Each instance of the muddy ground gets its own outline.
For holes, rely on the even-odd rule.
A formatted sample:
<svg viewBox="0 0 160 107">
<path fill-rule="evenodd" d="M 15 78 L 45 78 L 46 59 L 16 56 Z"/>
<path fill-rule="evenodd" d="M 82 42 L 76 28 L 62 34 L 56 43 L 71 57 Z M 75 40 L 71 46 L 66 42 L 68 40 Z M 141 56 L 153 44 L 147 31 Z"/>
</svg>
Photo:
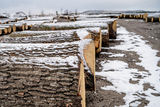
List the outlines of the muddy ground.
<svg viewBox="0 0 160 107">
<path fill-rule="evenodd" d="M 88 92 L 87 97 L 87 107 L 111 107 L 123 105 L 125 104 L 125 100 L 124 102 L 123 98 L 125 95 L 125 93 L 120 93 L 113 91 L 106 90 L 102 90 L 101 87 L 106 86 L 112 85 L 113 84 L 106 80 L 108 79 L 106 78 L 98 76 L 96 78 L 96 92 L 92 93 Z M 141 20 L 129 20 L 119 19 L 118 21 L 118 25 L 121 26 L 125 27 L 129 32 L 133 32 L 144 37 L 144 39 L 148 41 L 147 43 L 154 49 L 158 50 L 159 52 L 159 53 L 156 55 L 160 57 L 160 25 L 159 23 L 147 23 Z M 126 56 L 124 57 L 108 57 L 108 55 L 106 54 L 100 54 L 96 60 L 96 72 L 101 72 L 102 69 L 101 68 L 100 62 L 104 60 L 120 60 L 125 62 L 128 63 L 130 69 L 131 68 L 135 68 L 139 70 L 140 71 L 145 71 L 145 69 L 141 66 L 136 65 L 137 62 L 139 62 L 139 56 L 134 52 L 122 51 L 118 50 L 108 49 L 103 48 L 102 51 L 102 52 L 106 52 L 111 53 L 109 52 L 116 53 L 124 54 Z M 145 106 L 150 102 L 143 98 L 138 101 L 141 102 L 138 106 L 140 107 L 144 107 Z M 110 40 L 110 46 L 112 46 L 119 45 L 119 44 L 124 41 Z M 155 87 L 151 87 L 150 84 L 144 84 L 143 87 L 144 91 L 145 90 L 152 88 L 152 89 Z M 131 85 L 132 84 L 135 84 L 139 82 L 137 81 L 130 80 Z M 158 66 L 160 66 L 160 62 L 159 61 Z M 158 95 L 160 94 L 155 94 Z"/>
</svg>

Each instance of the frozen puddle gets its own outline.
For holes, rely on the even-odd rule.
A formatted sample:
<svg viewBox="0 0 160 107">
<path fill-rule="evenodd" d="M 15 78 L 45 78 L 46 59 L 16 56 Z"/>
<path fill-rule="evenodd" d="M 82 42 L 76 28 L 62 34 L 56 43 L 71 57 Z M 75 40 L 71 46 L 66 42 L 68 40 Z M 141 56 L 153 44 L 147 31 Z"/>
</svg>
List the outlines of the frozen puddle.
<svg viewBox="0 0 160 107">
<path fill-rule="evenodd" d="M 136 63 L 136 65 L 139 65 L 145 68 L 146 71 L 138 71 L 138 69 L 134 68 L 129 68 L 128 64 L 125 62 L 118 60 L 108 60 L 101 62 L 102 68 L 102 72 L 96 72 L 96 75 L 100 75 L 106 77 L 108 81 L 112 82 L 113 86 L 110 86 L 102 87 L 102 89 L 107 90 L 112 90 L 116 91 L 120 93 L 125 93 L 126 95 L 124 98 L 126 104 L 122 106 L 126 107 L 131 106 L 135 107 L 141 104 L 141 99 L 144 99 L 150 102 L 146 105 L 149 107 L 159 107 L 160 105 L 160 67 L 157 66 L 157 64 L 160 59 L 160 57 L 157 57 L 156 55 L 158 51 L 151 48 L 151 46 L 147 44 L 145 40 L 143 40 L 143 37 L 134 33 L 130 32 L 127 31 L 124 27 L 120 27 L 119 29 L 118 27 L 118 35 L 119 33 L 118 40 L 119 40 L 125 41 L 119 45 L 113 46 L 115 47 L 111 47 L 108 49 L 122 50 L 127 52 L 131 51 L 135 52 L 140 56 L 139 58 L 141 62 L 140 63 Z M 144 84 L 149 84 L 151 88 L 144 89 Z M 119 55 L 111 55 L 114 57 L 122 57 L 125 55 L 121 54 L 117 54 Z M 132 80 L 133 81 L 137 81 L 137 83 L 133 83 L 129 82 Z"/>
</svg>

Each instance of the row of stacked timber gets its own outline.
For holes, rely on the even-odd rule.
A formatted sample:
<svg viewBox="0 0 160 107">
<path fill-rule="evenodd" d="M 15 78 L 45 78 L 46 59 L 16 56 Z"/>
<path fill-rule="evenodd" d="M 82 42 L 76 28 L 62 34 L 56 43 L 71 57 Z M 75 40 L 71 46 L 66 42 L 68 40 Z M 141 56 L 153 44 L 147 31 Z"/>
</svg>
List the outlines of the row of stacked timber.
<svg viewBox="0 0 160 107">
<path fill-rule="evenodd" d="M 144 14 L 123 14 L 119 15 L 119 17 L 117 18 L 122 19 L 142 19 L 146 22 L 160 22 L 160 15 L 156 16 L 152 15 L 154 16 L 150 15 L 150 16 L 146 13 Z"/>
<path fill-rule="evenodd" d="M 57 19 L 58 22 L 63 22 L 61 21 L 65 22 L 64 21 L 68 22 L 73 21 L 77 21 L 77 17 L 75 16 L 63 15 L 55 17 L 52 19 Z"/>
<path fill-rule="evenodd" d="M 96 89 L 95 65 L 96 59 L 96 54 L 100 54 L 102 46 L 108 46 L 109 42 L 109 39 L 116 39 L 117 31 L 117 20 L 105 22 L 105 27 L 98 26 L 92 22 L 93 24 L 88 23 L 88 24 L 84 21 L 87 24 L 80 23 L 80 27 L 75 23 L 64 23 L 64 26 L 56 26 L 52 23 L 50 27 L 54 27 L 54 30 L 44 30 L 43 27 L 38 27 L 31 31 L 15 32 L 7 36 L 0 40 L 0 76 L 3 76 L 0 80 L 0 106 L 41 106 L 64 107 L 86 107 L 86 91 L 95 91 Z M 71 26 L 70 24 L 74 25 L 75 24 L 74 29 L 67 29 L 67 25 Z M 102 28 L 109 31 L 107 33 L 102 33 Z M 25 24 L 22 29 L 26 28 Z M 47 24 L 43 24 L 40 26 L 44 26 Z M 65 30 L 63 29 L 65 26 Z"/>
<path fill-rule="evenodd" d="M 160 17 L 155 17 L 153 16 L 151 17 L 152 16 L 145 18 L 145 22 L 160 22 Z"/>
<path fill-rule="evenodd" d="M 9 34 L 13 32 L 19 31 L 23 31 L 26 30 L 31 29 L 31 27 L 27 27 L 29 26 L 25 23 L 13 22 L 12 22 L 8 24 L 0 24 L 0 35 L 5 35 Z"/>
<path fill-rule="evenodd" d="M 16 12 L 14 16 L 12 17 L 8 16 L 10 15 L 2 14 L 0 16 L 0 35 L 4 35 L 12 33 L 10 32 L 21 31 L 28 30 L 28 27 L 27 23 L 24 23 L 20 22 L 27 19 L 27 15 L 23 12 L 19 11 L 21 12 Z"/>
<path fill-rule="evenodd" d="M 143 19 L 147 18 L 148 14 L 146 13 L 142 14 L 120 14 L 118 18 L 121 19 Z"/>
</svg>

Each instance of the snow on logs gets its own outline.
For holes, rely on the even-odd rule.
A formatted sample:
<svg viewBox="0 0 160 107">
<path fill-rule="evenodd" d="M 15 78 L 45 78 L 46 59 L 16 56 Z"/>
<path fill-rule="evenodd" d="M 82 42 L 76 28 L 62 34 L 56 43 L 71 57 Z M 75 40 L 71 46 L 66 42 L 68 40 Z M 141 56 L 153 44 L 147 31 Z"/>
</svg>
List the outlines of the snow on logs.
<svg viewBox="0 0 160 107">
<path fill-rule="evenodd" d="M 0 40 L 1 49 L 0 50 L 0 56 L 2 56 L 0 60 L 0 70 L 1 70 L 0 74 L 3 75 L 3 79 L 0 80 L 1 83 L 7 81 L 7 85 L 0 84 L 0 90 L 2 93 L 0 96 L 1 100 L 0 103 L 5 106 L 29 105 L 40 106 L 68 106 L 85 107 L 86 103 L 85 98 L 86 89 L 89 90 L 95 90 L 95 47 L 93 39 L 80 39 L 89 35 L 89 32 L 85 31 L 79 31 L 82 33 L 78 33 L 67 31 L 68 32 L 62 31 L 55 31 L 47 32 L 46 36 L 43 32 L 35 31 L 39 35 L 31 37 L 29 36 L 25 37 L 6 37 L 2 40 Z M 18 33 L 22 33 L 26 32 L 29 35 L 34 34 L 34 31 L 23 31 Z M 74 38 L 71 42 L 70 38 Z M 10 75 L 9 77 L 7 76 L 8 72 Z M 24 41 L 29 41 L 27 43 Z"/>
<path fill-rule="evenodd" d="M 109 38 L 116 38 L 116 26 L 117 22 L 115 21 L 93 20 L 91 22 L 89 18 L 89 21 L 81 21 L 65 23 L 43 23 L 42 26 L 48 26 L 48 29 L 37 27 L 36 31 L 30 31 L 15 32 L 4 38 L 0 40 L 0 56 L 2 56 L 0 60 L 0 68 L 4 72 L 0 72 L 4 77 L 4 79 L 0 79 L 0 83 L 1 82 L 13 83 L 10 85 L 1 85 L 0 90 L 3 94 L 0 95 L 1 101 L 0 99 L 0 103 L 5 106 L 21 105 L 48 106 L 70 106 L 85 107 L 86 105 L 85 96 L 86 98 L 86 90 L 94 91 L 96 88 L 95 84 L 96 80 L 95 75 L 95 59 L 96 53 L 100 53 L 103 42 L 107 43 Z M 101 29 L 106 30 L 106 32 L 108 28 L 108 33 L 102 34 Z M 49 31 L 50 27 L 55 27 L 54 31 Z M 23 23 L 19 23 L 24 25 L 24 29 L 28 28 Z M 10 76 L 6 76 L 9 72 Z M 15 24 L 16 28 L 17 30 L 17 24 Z M 68 27 L 72 27 L 69 30 Z M 37 31 L 38 30 L 44 30 L 42 31 Z M 101 38 L 105 38 L 104 40 Z"/>
<path fill-rule="evenodd" d="M 77 17 L 74 16 L 64 15 L 63 16 L 59 16 L 54 18 L 55 20 L 56 18 L 58 22 L 65 22 L 68 21 L 66 22 L 75 21 L 77 20 Z"/>
</svg>

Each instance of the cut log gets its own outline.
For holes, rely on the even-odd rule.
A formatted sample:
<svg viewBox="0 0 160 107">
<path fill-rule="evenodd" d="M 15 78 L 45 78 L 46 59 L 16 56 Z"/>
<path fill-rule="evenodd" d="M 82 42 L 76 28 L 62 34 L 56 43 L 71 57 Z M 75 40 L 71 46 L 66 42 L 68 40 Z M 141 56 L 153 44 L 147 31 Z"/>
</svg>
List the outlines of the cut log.
<svg viewBox="0 0 160 107">
<path fill-rule="evenodd" d="M 116 39 L 117 33 L 117 21 L 116 20 L 114 21 L 110 23 L 109 23 L 108 27 L 108 31 L 109 39 Z"/>
<path fill-rule="evenodd" d="M 28 29 L 29 31 L 32 27 L 32 25 L 28 25 Z"/>
<path fill-rule="evenodd" d="M 28 26 L 25 22 L 24 24 L 24 29 L 27 30 L 28 30 Z"/>
<path fill-rule="evenodd" d="M 12 29 L 10 25 L 7 29 L 9 34 L 12 32 Z"/>
<path fill-rule="evenodd" d="M 130 15 L 128 14 L 126 15 L 125 16 L 126 19 L 130 19 Z"/>
<path fill-rule="evenodd" d="M 159 18 L 157 17 L 152 17 L 152 22 L 159 22 Z"/>
<path fill-rule="evenodd" d="M 16 31 L 24 31 L 25 29 L 25 25 L 23 24 L 16 24 Z"/>
<path fill-rule="evenodd" d="M 120 18 L 122 18 L 122 14 L 120 14 Z"/>
<path fill-rule="evenodd" d="M 11 22 L 10 25 L 12 25 L 16 26 L 16 31 L 24 31 L 25 29 L 25 23 L 19 22 Z"/>
<path fill-rule="evenodd" d="M 143 19 L 146 19 L 148 16 L 148 14 L 146 13 L 144 14 L 143 15 Z"/>
<path fill-rule="evenodd" d="M 132 18 L 130 19 L 135 19 L 135 15 L 133 14 L 132 13 L 130 17 Z"/>
<path fill-rule="evenodd" d="M 152 22 L 152 17 L 148 17 L 144 20 L 147 22 Z"/>
<path fill-rule="evenodd" d="M 2 29 L 2 34 L 4 35 L 8 34 L 8 29 L 5 27 L 0 27 L 1 31 Z"/>
<path fill-rule="evenodd" d="M 122 18 L 125 18 L 125 14 L 122 14 Z"/>
<path fill-rule="evenodd" d="M 12 31 L 12 29 L 10 25 L 2 24 L 1 23 L 0 28 L 6 28 L 7 30 L 8 31 L 4 34 L 10 34 Z"/>
<path fill-rule="evenodd" d="M 102 36 L 101 29 L 98 30 L 100 31 L 91 30 L 87 30 L 91 33 L 84 38 L 85 39 L 92 39 L 94 41 L 96 52 L 97 54 L 101 52 L 102 44 Z"/>
<path fill-rule="evenodd" d="M 12 32 L 16 32 L 16 27 L 13 23 L 12 28 Z"/>
<path fill-rule="evenodd" d="M 102 46 L 104 47 L 108 47 L 109 45 L 109 34 L 106 32 L 108 31 L 102 33 Z"/>
<path fill-rule="evenodd" d="M 2 29 L 0 29 L 0 35 L 2 35 Z"/>
</svg>

